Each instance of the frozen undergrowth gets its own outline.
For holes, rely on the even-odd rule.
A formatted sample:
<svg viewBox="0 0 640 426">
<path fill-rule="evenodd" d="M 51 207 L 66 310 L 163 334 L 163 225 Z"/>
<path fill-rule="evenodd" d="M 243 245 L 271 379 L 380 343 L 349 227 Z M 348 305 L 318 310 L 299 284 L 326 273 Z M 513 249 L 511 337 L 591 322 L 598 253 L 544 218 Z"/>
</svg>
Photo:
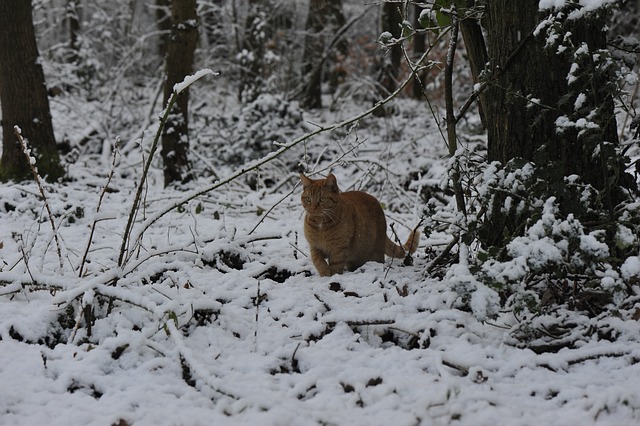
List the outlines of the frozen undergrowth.
<svg viewBox="0 0 640 426">
<path fill-rule="evenodd" d="M 343 189 L 364 188 L 380 198 L 401 240 L 421 217 L 424 204 L 436 194 L 436 208 L 449 200 L 438 188 L 446 173 L 439 133 L 432 127 L 414 127 L 416 106 L 399 103 L 395 117 L 363 120 L 357 128 L 320 136 L 261 169 L 168 213 L 147 230 L 122 269 L 117 266 L 118 253 L 138 174 L 139 155 L 132 151 L 118 162 L 99 214 L 95 212 L 110 160 L 104 156 L 104 172 L 96 172 L 96 158 L 82 157 L 69 168 L 71 182 L 45 188 L 63 246 L 64 268 L 60 268 L 49 225 L 35 184 L 5 185 L 0 188 L 0 379 L 0 424 L 379 424 L 383 425 L 442 424 L 487 425 L 502 424 L 628 424 L 640 421 L 639 328 L 632 309 L 615 316 L 590 318 L 568 313 L 563 330 L 549 329 L 544 316 L 526 324 L 549 332 L 538 337 L 542 342 L 567 340 L 566 348 L 543 354 L 521 347 L 519 321 L 509 312 L 483 322 L 477 319 L 490 292 L 476 293 L 468 312 L 455 285 L 474 280 L 463 264 L 429 275 L 432 257 L 450 241 L 450 236 L 436 233 L 423 240 L 413 266 L 367 264 L 360 271 L 330 278 L 318 277 L 306 255 L 294 165 L 299 162 L 321 171 L 331 164 Z M 144 219 L 184 196 L 184 191 L 161 189 L 161 170 L 153 168 L 134 234 Z M 96 229 L 82 277 L 78 272 L 94 221 Z M 215 164 L 215 153 L 200 151 L 195 164 Z M 88 328 L 82 307 L 91 307 L 95 320 Z M 210 184 L 204 176 L 188 190 Z M 636 275 L 633 262 L 628 262 L 629 278 Z M 577 339 L 570 334 L 596 330 Z M 216 172 L 223 177 L 227 172 L 222 165 Z"/>
</svg>

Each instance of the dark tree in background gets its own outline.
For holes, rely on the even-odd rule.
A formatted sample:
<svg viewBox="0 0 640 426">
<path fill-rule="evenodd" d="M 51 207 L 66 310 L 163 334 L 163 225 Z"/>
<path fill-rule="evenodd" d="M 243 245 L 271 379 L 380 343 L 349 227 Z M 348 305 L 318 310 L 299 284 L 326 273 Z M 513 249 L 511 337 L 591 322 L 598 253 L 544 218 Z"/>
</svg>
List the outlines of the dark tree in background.
<svg viewBox="0 0 640 426">
<path fill-rule="evenodd" d="M 385 93 L 386 94 L 392 93 L 397 87 L 400 65 L 402 58 L 402 47 L 400 43 L 394 43 L 390 46 L 388 54 L 384 58 L 381 65 L 378 76 L 378 82 Z M 383 2 L 381 22 L 381 31 L 390 33 L 394 39 L 398 39 L 402 36 L 401 24 L 403 20 L 403 14 L 402 12 L 403 2 Z"/>
<path fill-rule="evenodd" d="M 225 22 L 224 15 L 225 0 L 208 0 L 199 4 L 200 10 L 199 10 L 201 42 L 203 43 L 202 48 L 206 48 L 211 56 L 220 59 L 228 57 L 231 50 L 227 42 L 226 32 L 228 31 L 228 27 Z"/>
<path fill-rule="evenodd" d="M 164 88 L 164 104 L 166 105 L 173 92 L 174 85 L 183 81 L 185 77 L 193 72 L 194 53 L 198 37 L 197 21 L 196 0 L 172 0 L 171 7 L 171 19 L 172 25 L 171 34 L 168 41 L 166 59 L 166 78 Z M 189 170 L 188 151 L 189 145 L 188 116 L 189 92 L 186 88 L 178 96 L 163 130 L 162 139 L 162 155 L 164 163 L 164 176 L 165 186 L 175 182 L 186 182 L 192 178 Z"/>
<path fill-rule="evenodd" d="M 79 59 L 80 42 L 79 44 L 80 31 L 79 6 L 80 0 L 67 0 L 65 18 L 66 24 L 69 34 L 69 40 L 68 44 L 69 50 L 69 55 L 68 59 L 70 63 L 77 63 Z"/>
<path fill-rule="evenodd" d="M 155 18 L 158 28 L 161 33 L 158 45 L 158 52 L 161 57 L 165 57 L 172 27 L 171 12 L 171 0 L 155 0 L 153 7 L 155 14 Z"/>
<path fill-rule="evenodd" d="M 264 91 L 266 83 L 265 78 L 265 65 L 266 42 L 271 36 L 271 30 L 268 18 L 268 13 L 272 8 L 270 0 L 249 0 L 249 9 L 245 24 L 244 36 L 239 56 L 240 73 L 239 90 L 239 98 L 243 103 L 248 103 L 254 100 Z"/>
<path fill-rule="evenodd" d="M 580 203 L 565 192 L 565 176 L 576 175 L 599 192 L 605 214 L 611 211 L 622 198 L 617 186 L 630 184 L 617 150 L 618 140 L 612 93 L 615 91 L 612 70 L 607 69 L 607 62 L 596 63 L 594 57 L 606 58 L 606 10 L 573 19 L 565 19 L 543 27 L 537 27 L 550 12 L 539 12 L 539 0 L 487 0 L 483 23 L 486 39 L 480 39 L 483 31 L 478 31 L 477 22 L 467 22 L 468 28 L 462 27 L 466 45 L 475 47 L 470 56 L 474 78 L 484 67 L 485 52 L 481 50 L 484 43 L 489 64 L 487 89 L 481 98 L 481 104 L 488 132 L 488 161 L 500 161 L 504 166 L 515 159 L 536 164 L 547 186 L 548 196 L 555 196 L 565 214 L 573 213 L 584 218 Z M 501 214 L 492 214 L 491 235 L 490 243 L 499 243 L 505 232 L 511 234 L 522 225 Z M 548 43 L 555 25 L 562 25 L 561 39 L 565 49 Z M 588 127 L 580 127 L 581 118 L 590 122 Z"/>
<path fill-rule="evenodd" d="M 423 54 L 426 50 L 426 37 L 424 32 L 416 32 L 413 36 L 413 44 L 412 46 L 414 54 L 416 58 Z M 425 76 L 425 71 L 419 72 L 416 80 L 414 80 L 412 88 L 412 97 L 416 99 L 420 99 L 424 96 Z M 420 16 L 425 7 L 421 4 L 414 4 L 413 7 L 414 14 L 413 21 L 414 28 L 420 28 Z"/>
<path fill-rule="evenodd" d="M 345 23 L 342 5 L 342 0 L 309 0 L 309 6 L 305 28 L 305 37 L 303 61 L 301 69 L 302 75 L 306 82 L 306 87 L 301 104 L 307 108 L 322 108 L 321 93 L 321 87 L 323 80 L 323 70 L 329 57 L 331 47 L 338 50 L 343 56 L 347 51 L 347 44 L 343 40 L 335 40 L 336 33 Z"/>
<path fill-rule="evenodd" d="M 0 162 L 0 180 L 17 180 L 28 179 L 31 175 L 31 171 L 14 134 L 14 126 L 19 126 L 25 139 L 32 149 L 32 156 L 36 157 L 39 174 L 50 180 L 56 180 L 64 175 L 56 146 L 43 70 L 40 64 L 33 24 L 31 1 L 15 0 L 3 0 L 2 5 L 3 11 L 0 15 L 0 101 L 2 108 L 3 152 Z"/>
</svg>

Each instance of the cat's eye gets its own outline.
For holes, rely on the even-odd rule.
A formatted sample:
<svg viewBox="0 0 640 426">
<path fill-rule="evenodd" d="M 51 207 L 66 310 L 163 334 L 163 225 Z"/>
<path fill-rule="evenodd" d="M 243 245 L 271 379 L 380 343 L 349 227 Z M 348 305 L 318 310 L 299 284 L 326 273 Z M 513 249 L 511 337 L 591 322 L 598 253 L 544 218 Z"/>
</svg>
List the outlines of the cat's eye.
<svg viewBox="0 0 640 426">
<path fill-rule="evenodd" d="M 326 200 L 326 198 L 324 197 L 320 197 L 320 202 L 325 202 Z"/>
<path fill-rule="evenodd" d="M 311 202 L 311 198 L 310 196 L 306 196 L 305 195 L 304 200 L 306 203 L 310 203 Z"/>
</svg>

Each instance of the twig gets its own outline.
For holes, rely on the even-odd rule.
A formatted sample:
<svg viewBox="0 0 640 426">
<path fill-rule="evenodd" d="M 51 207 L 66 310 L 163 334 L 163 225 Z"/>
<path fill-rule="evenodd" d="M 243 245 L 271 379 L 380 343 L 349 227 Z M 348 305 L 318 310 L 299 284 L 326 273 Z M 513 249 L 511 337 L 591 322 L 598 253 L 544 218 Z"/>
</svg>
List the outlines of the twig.
<svg viewBox="0 0 640 426">
<path fill-rule="evenodd" d="M 251 235 L 264 221 L 275 208 L 281 203 L 293 194 L 293 193 L 296 189 L 298 185 L 297 183 L 288 193 L 281 198 L 266 211 L 258 222 L 248 233 L 248 235 Z"/>
<path fill-rule="evenodd" d="M 29 266 L 29 262 L 28 260 L 29 258 L 24 249 L 24 244 L 20 244 L 19 246 L 27 272 L 30 277 L 33 284 L 37 286 L 37 282 L 33 276 Z"/>
<path fill-rule="evenodd" d="M 187 347 L 174 321 L 170 320 L 166 322 L 166 329 L 174 342 L 179 355 L 183 362 L 189 366 L 193 373 L 197 374 L 196 379 L 202 382 L 215 392 L 235 400 L 239 400 L 239 397 L 227 391 L 222 389 L 212 382 L 211 377 L 211 372 L 199 364 L 192 356 L 191 352 Z"/>
<path fill-rule="evenodd" d="M 300 372 L 299 368 L 299 364 L 297 359 L 295 357 L 299 348 L 300 348 L 301 344 L 302 343 L 298 343 L 292 355 L 291 359 L 291 363 L 292 371 L 299 373 Z"/>
<path fill-rule="evenodd" d="M 480 84 L 479 88 L 473 91 L 473 92 L 459 111 L 455 119 L 456 124 L 462 119 L 468 110 L 490 84 L 495 82 L 511 65 L 519 53 L 523 50 L 525 46 L 533 36 L 533 32 L 529 32 L 522 40 L 516 48 L 515 48 L 502 66 L 496 66 L 489 77 Z"/>
<path fill-rule="evenodd" d="M 452 362 L 444 359 L 442 359 L 442 365 L 451 368 L 460 372 L 463 376 L 467 376 L 469 373 L 469 368 L 466 367 Z"/>
<path fill-rule="evenodd" d="M 256 308 L 255 317 L 254 343 L 254 352 L 258 352 L 258 337 L 259 317 L 259 313 L 261 300 L 260 285 L 260 280 L 257 280 L 256 300 L 255 303 Z"/>
<path fill-rule="evenodd" d="M 26 158 L 28 164 L 38 187 L 48 214 L 50 223 L 52 228 L 53 236 L 55 240 L 57 248 L 57 252 L 60 264 L 61 271 L 63 267 L 63 258 L 57 230 L 54 222 L 52 213 L 42 184 L 35 163 L 35 158 L 30 155 L 31 150 L 27 146 L 26 142 L 22 136 L 20 127 L 16 125 L 14 128 L 14 132 L 22 148 L 22 151 Z"/>
<path fill-rule="evenodd" d="M 382 325 L 386 325 L 395 324 L 395 320 L 343 320 L 342 322 L 350 326 L 361 326 Z M 326 323 L 329 327 L 333 327 L 338 323 L 334 321 L 327 321 Z"/>
<path fill-rule="evenodd" d="M 439 264 L 442 259 L 449 254 L 452 249 L 457 243 L 459 239 L 459 235 L 455 235 L 453 239 L 441 253 L 428 265 L 426 269 L 427 273 L 429 273 L 433 270 L 435 266 Z"/>
<path fill-rule="evenodd" d="M 109 172 L 106 183 L 100 194 L 97 207 L 96 208 L 96 212 L 97 214 L 100 210 L 102 202 L 113 176 L 116 164 L 117 154 L 117 147 L 118 141 L 117 139 L 114 147 L 113 158 L 110 171 Z M 79 277 L 82 277 L 83 271 L 92 242 L 94 233 L 99 219 L 95 219 L 92 224 L 90 233 L 84 254 L 81 263 L 78 274 Z"/>
</svg>

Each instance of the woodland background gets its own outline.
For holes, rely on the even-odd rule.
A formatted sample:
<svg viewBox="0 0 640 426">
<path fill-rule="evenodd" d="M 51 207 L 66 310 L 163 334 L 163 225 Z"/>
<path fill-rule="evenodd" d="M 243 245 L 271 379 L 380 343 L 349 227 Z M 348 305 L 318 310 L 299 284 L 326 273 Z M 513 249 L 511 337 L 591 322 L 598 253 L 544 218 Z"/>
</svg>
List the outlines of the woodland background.
<svg viewBox="0 0 640 426">
<path fill-rule="evenodd" d="M 8 0 L 0 17 L 0 90 L 3 129 L 0 180 L 0 424 L 340 424 L 630 424 L 640 421 L 638 373 L 640 354 L 640 204 L 638 200 L 638 2 L 607 0 L 373 2 L 329 0 L 35 1 Z M 424 233 L 417 255 L 402 262 L 372 264 L 338 277 L 318 278 L 308 257 L 301 225 L 299 171 L 315 177 L 335 172 L 342 190 L 363 189 L 380 199 L 388 219 L 390 236 L 402 240 L 417 223 Z"/>
</svg>

